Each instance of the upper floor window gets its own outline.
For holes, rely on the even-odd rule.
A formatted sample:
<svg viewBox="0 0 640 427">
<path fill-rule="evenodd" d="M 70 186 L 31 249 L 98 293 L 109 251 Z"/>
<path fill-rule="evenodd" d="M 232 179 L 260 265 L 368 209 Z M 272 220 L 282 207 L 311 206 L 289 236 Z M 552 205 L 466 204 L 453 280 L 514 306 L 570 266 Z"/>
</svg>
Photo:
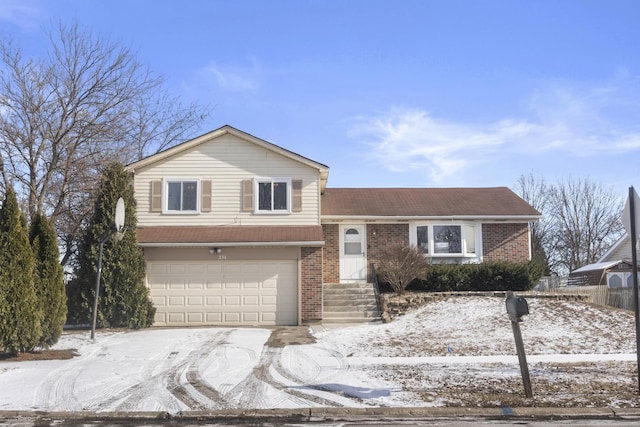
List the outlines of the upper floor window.
<svg viewBox="0 0 640 427">
<path fill-rule="evenodd" d="M 290 194 L 291 180 L 288 178 L 276 178 L 272 179 L 256 179 L 256 185 L 257 189 L 256 194 L 257 202 L 256 204 L 258 212 L 269 212 L 286 213 L 290 212 Z"/>
<path fill-rule="evenodd" d="M 417 223 L 410 239 L 412 240 L 424 254 L 436 257 L 475 257 L 477 252 L 476 243 L 476 224 L 423 224 Z"/>
<path fill-rule="evenodd" d="M 166 183 L 166 210 L 173 212 L 198 212 L 198 180 L 187 180 L 183 181 L 175 180 L 168 180 Z"/>
</svg>

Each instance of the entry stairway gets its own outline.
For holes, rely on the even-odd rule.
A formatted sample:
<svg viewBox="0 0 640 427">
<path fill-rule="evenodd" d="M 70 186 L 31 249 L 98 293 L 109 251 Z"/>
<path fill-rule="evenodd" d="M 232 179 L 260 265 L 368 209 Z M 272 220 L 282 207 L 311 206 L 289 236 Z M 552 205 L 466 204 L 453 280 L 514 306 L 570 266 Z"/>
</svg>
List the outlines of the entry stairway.
<svg viewBox="0 0 640 427">
<path fill-rule="evenodd" d="M 341 283 L 337 284 L 323 284 L 323 323 L 359 323 L 375 321 L 380 319 L 380 315 L 373 283 Z"/>
</svg>

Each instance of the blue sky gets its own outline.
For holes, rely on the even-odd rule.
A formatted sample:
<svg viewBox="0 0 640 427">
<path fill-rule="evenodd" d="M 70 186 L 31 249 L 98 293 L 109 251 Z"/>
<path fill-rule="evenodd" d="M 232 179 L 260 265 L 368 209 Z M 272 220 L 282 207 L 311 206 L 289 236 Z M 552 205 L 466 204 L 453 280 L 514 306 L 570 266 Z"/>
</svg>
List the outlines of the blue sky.
<svg viewBox="0 0 640 427">
<path fill-rule="evenodd" d="M 78 21 L 82 26 L 136 51 L 140 61 L 167 78 L 167 89 L 174 95 L 214 107 L 202 133 L 228 124 L 330 166 L 330 187 L 444 187 L 513 186 L 521 174 L 534 173 L 552 183 L 570 177 L 587 178 L 611 187 L 624 198 L 630 185 L 640 186 L 640 4 L 637 0 L 489 1 L 370 0 L 278 1 L 253 0 L 223 1 L 100 0 L 3 0 L 0 4 L 0 34 L 8 35 L 34 55 L 47 45 L 44 30 L 52 23 Z"/>
</svg>

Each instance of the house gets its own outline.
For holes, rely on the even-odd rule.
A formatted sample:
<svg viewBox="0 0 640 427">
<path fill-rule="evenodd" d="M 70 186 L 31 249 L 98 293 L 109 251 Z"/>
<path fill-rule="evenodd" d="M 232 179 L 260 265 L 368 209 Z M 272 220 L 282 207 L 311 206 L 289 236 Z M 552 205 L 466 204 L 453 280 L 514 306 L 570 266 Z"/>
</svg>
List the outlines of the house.
<svg viewBox="0 0 640 427">
<path fill-rule="evenodd" d="M 615 242 L 603 255 L 597 262 L 575 270 L 569 275 L 568 281 L 568 285 L 581 286 L 594 286 L 601 285 L 610 288 L 633 287 L 633 275 L 631 239 L 630 234 L 626 233 Z"/>
<path fill-rule="evenodd" d="M 603 255 L 597 262 L 600 263 L 612 261 L 616 261 L 625 260 L 630 262 L 632 258 L 631 237 L 627 232 L 622 237 L 615 242 Z"/>
<path fill-rule="evenodd" d="M 168 326 L 241 324 L 262 325 L 295 325 L 323 320 L 323 287 L 329 284 L 366 282 L 370 264 L 378 264 L 385 245 L 398 240 L 417 245 L 432 262 L 480 262 L 488 260 L 526 261 L 530 259 L 529 223 L 540 218 L 540 214 L 507 188 L 327 188 L 329 167 L 229 126 L 225 126 L 130 165 L 137 204 L 137 239 L 144 251 L 147 267 L 146 282 L 157 310 L 155 324 Z"/>
<path fill-rule="evenodd" d="M 568 286 L 606 286 L 610 288 L 632 287 L 632 263 L 620 260 L 594 263 L 577 269 L 570 273 L 567 283 Z"/>
</svg>

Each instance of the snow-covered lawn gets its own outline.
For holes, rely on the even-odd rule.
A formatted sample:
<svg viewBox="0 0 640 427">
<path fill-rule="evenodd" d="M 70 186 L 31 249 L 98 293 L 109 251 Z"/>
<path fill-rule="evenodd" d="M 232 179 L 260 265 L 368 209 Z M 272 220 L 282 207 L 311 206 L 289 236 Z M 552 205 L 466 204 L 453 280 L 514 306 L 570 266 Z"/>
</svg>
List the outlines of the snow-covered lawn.
<svg viewBox="0 0 640 427">
<path fill-rule="evenodd" d="M 98 332 L 96 342 L 90 341 L 88 332 L 65 333 L 56 348 L 78 350 L 79 356 L 72 359 L 19 362 L 0 362 L 0 410 L 103 411 L 165 411 L 173 413 L 192 410 L 286 408 L 329 406 L 359 407 L 378 406 L 638 406 L 634 319 L 632 313 L 581 303 L 532 298 L 528 300 L 530 313 L 521 324 L 535 399 L 525 399 L 510 323 L 506 313 L 503 299 L 491 297 L 457 297 L 431 303 L 388 324 L 345 326 L 317 326 L 312 328 L 316 343 L 276 346 L 275 334 L 296 333 L 294 328 L 231 328 L 155 329 L 127 332 Z"/>
</svg>

